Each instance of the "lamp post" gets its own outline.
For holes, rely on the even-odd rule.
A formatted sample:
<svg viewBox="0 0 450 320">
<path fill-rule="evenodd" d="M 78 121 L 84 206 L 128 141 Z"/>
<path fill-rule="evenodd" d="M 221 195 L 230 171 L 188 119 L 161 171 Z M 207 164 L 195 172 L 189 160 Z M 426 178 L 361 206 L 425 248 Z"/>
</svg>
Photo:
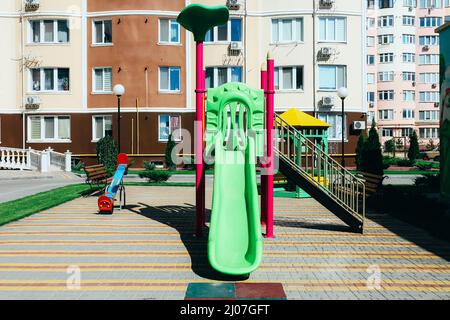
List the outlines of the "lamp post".
<svg viewBox="0 0 450 320">
<path fill-rule="evenodd" d="M 125 93 L 125 89 L 123 85 L 119 84 L 118 84 L 114 86 L 113 91 L 116 96 L 117 96 L 118 102 L 118 118 L 117 122 L 118 126 L 118 151 L 120 154 L 121 150 L 121 140 L 120 129 L 121 119 L 120 106 L 120 102 L 121 96 Z"/>
<path fill-rule="evenodd" d="M 345 87 L 340 87 L 338 90 L 338 95 L 341 100 L 341 104 L 342 108 L 341 110 L 342 124 L 342 130 L 341 135 L 342 139 L 341 141 L 342 145 L 341 146 L 341 164 L 344 169 L 345 167 L 345 154 L 344 150 L 345 132 L 345 120 L 344 105 L 344 101 L 345 99 L 348 95 L 348 89 Z"/>
</svg>

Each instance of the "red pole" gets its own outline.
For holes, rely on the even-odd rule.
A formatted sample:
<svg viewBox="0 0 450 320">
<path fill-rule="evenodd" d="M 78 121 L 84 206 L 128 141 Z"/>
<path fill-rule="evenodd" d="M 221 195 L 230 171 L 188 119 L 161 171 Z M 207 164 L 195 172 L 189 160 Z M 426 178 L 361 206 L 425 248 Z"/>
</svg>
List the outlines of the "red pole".
<svg viewBox="0 0 450 320">
<path fill-rule="evenodd" d="M 196 151 L 195 155 L 196 173 L 196 236 L 202 236 L 205 219 L 205 183 L 203 159 L 203 144 L 204 136 L 203 138 L 204 128 L 204 105 L 205 83 L 203 63 L 203 41 L 196 42 L 196 121 L 196 128 L 195 143 Z"/>
<path fill-rule="evenodd" d="M 267 89 L 266 93 L 267 97 L 266 123 L 267 137 L 267 155 L 268 161 L 266 191 L 267 202 L 266 203 L 266 212 L 267 216 L 266 221 L 266 238 L 274 238 L 273 227 L 273 170 L 274 172 L 273 164 L 273 135 L 274 121 L 273 123 L 274 115 L 274 60 L 269 51 L 267 57 Z"/>
<path fill-rule="evenodd" d="M 266 189 L 267 181 L 267 177 L 265 174 L 261 174 L 261 222 L 262 226 L 266 225 L 267 214 L 266 209 L 267 198 Z M 261 67 L 261 89 L 264 90 L 265 96 L 265 108 L 266 106 L 266 102 L 267 80 L 267 67 L 266 63 L 263 63 Z M 267 153 L 266 148 L 264 148 L 265 152 L 262 163 L 261 164 L 263 169 L 261 172 L 265 173 L 266 163 L 266 157 Z M 267 112 L 267 110 L 264 111 Z"/>
</svg>

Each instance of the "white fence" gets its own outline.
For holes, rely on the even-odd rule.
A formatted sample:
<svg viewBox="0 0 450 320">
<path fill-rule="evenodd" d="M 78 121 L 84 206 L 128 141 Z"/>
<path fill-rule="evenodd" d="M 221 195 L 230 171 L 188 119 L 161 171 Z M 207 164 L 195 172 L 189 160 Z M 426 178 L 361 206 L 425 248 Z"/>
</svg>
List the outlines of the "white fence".
<svg viewBox="0 0 450 320">
<path fill-rule="evenodd" d="M 71 172 L 71 154 L 68 150 L 65 154 L 53 151 L 51 148 L 41 151 L 34 150 L 30 148 L 28 149 L 24 149 L 0 147 L 0 169 L 38 170 L 42 172 L 57 171 L 64 171 Z"/>
</svg>

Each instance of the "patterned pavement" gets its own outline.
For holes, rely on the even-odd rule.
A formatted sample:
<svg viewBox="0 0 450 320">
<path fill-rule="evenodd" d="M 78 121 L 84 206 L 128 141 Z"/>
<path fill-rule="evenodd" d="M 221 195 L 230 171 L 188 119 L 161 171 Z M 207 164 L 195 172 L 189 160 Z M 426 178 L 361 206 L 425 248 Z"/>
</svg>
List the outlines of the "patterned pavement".
<svg viewBox="0 0 450 320">
<path fill-rule="evenodd" d="M 198 239 L 193 236 L 194 189 L 178 187 L 127 187 L 128 209 L 110 215 L 96 215 L 96 197 L 81 198 L 4 226 L 0 228 L 0 299 L 183 299 L 188 283 L 236 281 L 213 272 L 206 261 L 206 238 Z M 421 230 L 382 214 L 368 215 L 365 235 L 351 233 L 346 226 L 313 199 L 275 198 L 275 239 L 265 239 L 263 263 L 248 279 L 238 281 L 282 283 L 288 299 L 450 299 L 450 247 L 448 243 L 437 240 Z"/>
</svg>

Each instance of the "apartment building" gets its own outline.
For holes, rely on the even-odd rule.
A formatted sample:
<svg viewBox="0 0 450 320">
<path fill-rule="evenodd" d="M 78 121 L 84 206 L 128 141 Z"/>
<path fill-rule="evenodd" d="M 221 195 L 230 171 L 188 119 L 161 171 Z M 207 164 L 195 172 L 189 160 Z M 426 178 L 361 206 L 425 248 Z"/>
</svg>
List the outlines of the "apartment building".
<svg viewBox="0 0 450 320">
<path fill-rule="evenodd" d="M 2 99 L 0 103 L 0 146 L 42 148 L 51 147 L 58 151 L 70 150 L 88 162 L 95 157 L 96 141 L 107 134 L 117 138 L 117 99 L 112 89 L 115 84 L 123 84 L 126 90 L 121 99 L 121 150 L 141 159 L 162 159 L 168 137 L 175 129 L 184 128 L 192 132 L 195 115 L 193 86 L 195 61 L 193 36 L 176 23 L 176 15 L 191 1 L 177 0 L 66 0 L 15 0 L 0 3 L 0 20 L 7 50 L 1 51 L 1 81 Z M 366 118 L 365 2 L 344 0 L 278 1 L 241 0 L 237 2 L 224 0 L 200 0 L 195 2 L 210 5 L 230 5 L 230 19 L 226 25 L 217 27 L 208 32 L 205 43 L 205 67 L 207 87 L 214 87 L 229 81 L 242 81 L 259 88 L 261 66 L 265 61 L 268 50 L 272 52 L 276 63 L 276 111 L 281 112 L 293 107 L 308 112 L 332 124 L 329 133 L 331 153 L 340 154 L 341 138 L 345 134 L 346 154 L 354 153 L 357 137 L 361 131 L 354 125 L 364 123 Z M 337 95 L 337 89 L 342 86 L 348 87 L 349 95 L 345 101 L 345 129 L 341 125 L 341 102 Z"/>
<path fill-rule="evenodd" d="M 205 63 L 207 87 L 219 85 L 227 81 L 242 81 L 259 88 L 261 64 L 265 63 L 267 52 L 271 51 L 275 60 L 276 76 L 275 110 L 280 113 L 293 107 L 314 115 L 333 125 L 329 131 L 331 153 L 341 154 L 341 135 L 344 130 L 346 145 L 345 154 L 353 154 L 358 136 L 361 131 L 356 129 L 354 121 L 366 122 L 366 88 L 364 78 L 366 65 L 365 60 L 365 4 L 358 1 L 339 0 L 333 1 L 296 1 L 282 0 L 274 1 L 240 0 L 238 6 L 232 7 L 228 24 L 214 28 L 207 36 L 205 44 Z M 341 102 L 337 95 L 337 89 L 342 86 L 347 87 L 350 95 L 345 99 L 345 119 L 346 127 L 342 131 Z M 208 5 L 221 5 L 231 1 L 221 0 L 201 0 L 196 2 Z M 191 65 L 195 62 L 191 56 Z M 192 74 L 191 81 L 195 78 Z"/>
<path fill-rule="evenodd" d="M 419 137 L 419 144 L 424 148 L 432 141 L 435 146 L 439 143 L 439 36 L 434 30 L 446 20 L 450 5 L 450 0 L 367 0 L 367 7 L 367 81 L 368 90 L 367 95 L 368 113 L 369 121 L 374 118 L 377 124 L 383 142 L 394 138 L 402 144 L 408 143 L 407 138 L 414 129 Z"/>
</svg>

